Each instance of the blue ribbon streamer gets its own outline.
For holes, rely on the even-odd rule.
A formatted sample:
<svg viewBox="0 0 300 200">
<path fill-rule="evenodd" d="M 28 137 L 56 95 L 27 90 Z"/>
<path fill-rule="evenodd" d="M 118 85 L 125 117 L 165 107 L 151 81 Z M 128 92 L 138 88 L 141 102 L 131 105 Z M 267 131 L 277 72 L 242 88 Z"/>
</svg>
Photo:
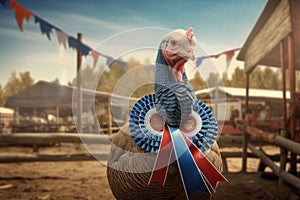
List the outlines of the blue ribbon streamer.
<svg viewBox="0 0 300 200">
<path fill-rule="evenodd" d="M 210 191 L 207 186 L 203 177 L 196 164 L 182 135 L 182 134 L 178 128 L 168 126 L 171 137 L 172 142 L 180 173 L 182 179 L 184 184 L 185 191 L 187 195 L 188 199 L 197 191 L 201 191 L 203 192 L 210 193 Z"/>
</svg>

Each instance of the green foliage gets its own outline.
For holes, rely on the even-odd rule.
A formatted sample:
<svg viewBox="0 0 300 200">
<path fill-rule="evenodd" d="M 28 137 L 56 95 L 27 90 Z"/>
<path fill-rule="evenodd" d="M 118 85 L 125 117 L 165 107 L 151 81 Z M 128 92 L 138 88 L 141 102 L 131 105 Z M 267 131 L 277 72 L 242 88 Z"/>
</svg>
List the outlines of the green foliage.
<svg viewBox="0 0 300 200">
<path fill-rule="evenodd" d="M 24 90 L 30 86 L 33 85 L 34 81 L 32 77 L 31 79 L 30 72 L 26 71 L 27 72 L 21 72 L 20 71 L 19 76 L 13 71 L 11 74 L 11 76 L 6 84 L 4 88 L 5 94 L 7 97 L 10 96 L 14 95 Z"/>
<path fill-rule="evenodd" d="M 21 72 L 17 75 L 18 74 L 14 71 L 13 71 L 8 81 L 4 87 L 3 89 L 1 85 L 0 92 L 0 106 L 4 106 L 5 102 L 7 97 L 14 95 L 26 89 L 32 85 L 33 85 L 34 81 L 34 80 L 31 76 L 29 71 Z"/>
<path fill-rule="evenodd" d="M 196 72 L 193 79 L 189 80 L 189 81 L 191 85 L 194 89 L 195 91 L 207 88 L 205 80 L 203 79 L 199 71 L 196 71 Z"/>
<path fill-rule="evenodd" d="M 60 82 L 58 78 L 55 79 L 51 82 L 59 85 L 60 85 Z"/>
<path fill-rule="evenodd" d="M 230 87 L 231 86 L 231 82 L 229 78 L 228 79 L 228 74 L 225 72 L 224 71 L 222 78 L 223 82 L 223 86 L 226 87 Z"/>
<path fill-rule="evenodd" d="M 246 75 L 243 69 L 241 69 L 238 67 L 237 67 L 232 75 L 232 77 L 230 81 L 230 87 L 245 88 L 246 79 Z"/>
<path fill-rule="evenodd" d="M 280 71 L 278 70 L 274 70 L 269 67 L 257 67 L 253 73 L 251 73 L 250 78 L 250 88 L 264 89 L 279 90 L 281 89 L 281 82 Z M 246 75 L 243 69 L 237 67 L 233 73 L 231 79 L 228 78 L 228 76 L 223 74 L 223 80 L 224 86 L 234 87 L 241 88 L 245 88 L 246 82 Z"/>
<path fill-rule="evenodd" d="M 209 76 L 206 80 L 206 83 L 208 87 L 215 87 L 216 85 L 217 82 L 219 86 L 220 84 L 221 86 L 221 81 L 219 77 L 219 75 L 220 74 L 211 72 L 210 71 Z"/>
<path fill-rule="evenodd" d="M 6 97 L 5 98 L 4 90 L 1 84 L 0 87 L 0 107 L 3 107 L 4 106 Z"/>
</svg>

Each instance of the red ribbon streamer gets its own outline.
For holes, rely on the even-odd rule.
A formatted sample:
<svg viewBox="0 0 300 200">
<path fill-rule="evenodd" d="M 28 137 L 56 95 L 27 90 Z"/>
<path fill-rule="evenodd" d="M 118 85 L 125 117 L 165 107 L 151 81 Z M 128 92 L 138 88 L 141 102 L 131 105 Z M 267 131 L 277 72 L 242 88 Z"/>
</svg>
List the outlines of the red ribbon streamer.
<svg viewBox="0 0 300 200">
<path fill-rule="evenodd" d="M 166 178 L 173 145 L 171 141 L 170 134 L 168 127 L 165 125 L 161 143 L 151 176 L 149 181 L 149 185 L 154 182 L 157 181 L 164 185 Z M 219 181 L 228 181 L 214 166 L 196 146 L 190 140 L 185 134 L 181 132 L 186 143 L 198 168 L 201 172 L 213 190 L 215 190 Z M 189 164 L 191 163 L 186 163 Z"/>
<path fill-rule="evenodd" d="M 161 183 L 161 185 L 164 185 L 165 183 L 168 168 L 172 150 L 172 144 L 170 134 L 168 127 L 165 125 L 160 146 L 158 153 L 151 176 L 149 180 L 149 185 L 154 182 L 157 181 Z"/>
<path fill-rule="evenodd" d="M 217 185 L 217 183 L 220 181 L 227 181 L 227 180 L 213 165 L 197 147 L 195 144 L 193 144 L 185 134 L 182 134 L 184 139 L 188 146 L 193 158 L 199 169 L 207 181 L 213 189 L 215 192 Z"/>
</svg>

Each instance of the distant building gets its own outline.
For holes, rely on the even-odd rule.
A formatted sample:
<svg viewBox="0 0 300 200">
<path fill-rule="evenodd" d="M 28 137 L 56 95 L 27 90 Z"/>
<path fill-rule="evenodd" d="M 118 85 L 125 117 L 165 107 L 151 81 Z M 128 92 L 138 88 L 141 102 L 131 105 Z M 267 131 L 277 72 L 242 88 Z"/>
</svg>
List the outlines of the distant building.
<svg viewBox="0 0 300 200">
<path fill-rule="evenodd" d="M 0 107 L 0 125 L 1 123 L 0 127 L 2 128 L 3 127 L 9 127 L 14 119 L 14 112 L 13 110 L 8 108 Z"/>
</svg>

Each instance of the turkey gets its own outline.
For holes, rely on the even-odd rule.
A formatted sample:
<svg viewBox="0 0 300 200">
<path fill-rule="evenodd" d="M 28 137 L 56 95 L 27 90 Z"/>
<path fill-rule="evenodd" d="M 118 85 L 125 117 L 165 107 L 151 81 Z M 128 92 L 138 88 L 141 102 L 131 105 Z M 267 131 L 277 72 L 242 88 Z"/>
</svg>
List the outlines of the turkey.
<svg viewBox="0 0 300 200">
<path fill-rule="evenodd" d="M 188 59 L 194 59 L 193 49 L 196 43 L 196 39 L 193 35 L 191 27 L 187 32 L 181 29 L 177 29 L 166 35 L 160 46 L 156 60 L 155 79 L 154 89 L 155 89 L 156 106 L 160 114 L 170 126 L 180 126 L 181 122 L 186 122 L 188 119 L 191 112 L 193 103 L 196 98 L 193 88 L 190 85 L 184 69 L 184 65 Z"/>
<path fill-rule="evenodd" d="M 216 170 L 222 171 L 222 161 L 218 146 L 215 141 L 217 132 L 217 124 L 210 110 L 207 106 L 196 99 L 194 91 L 189 83 L 184 69 L 184 65 L 188 59 L 194 59 L 193 49 L 196 43 L 196 39 L 193 35 L 193 31 L 191 28 L 186 31 L 179 29 L 172 31 L 164 37 L 158 50 L 156 62 L 154 87 L 155 94 L 146 96 L 137 102 L 130 115 L 130 119 L 119 131 L 110 138 L 112 145 L 107 166 L 107 175 L 109 184 L 113 194 L 117 200 L 137 199 L 141 200 L 176 199 L 180 200 L 185 199 L 210 199 L 211 195 L 210 192 L 197 191 L 188 196 L 186 185 L 183 182 L 183 173 L 181 168 L 180 161 L 184 168 L 185 163 L 179 160 L 181 157 L 175 147 L 169 152 L 169 156 L 162 159 L 169 161 L 168 167 L 164 166 L 166 170 L 165 175 L 162 182 L 156 181 L 151 181 L 156 172 L 153 166 L 158 166 L 159 155 L 164 149 L 162 146 L 167 137 L 165 133 L 167 132 L 171 138 L 174 146 L 177 140 L 174 136 L 172 131 L 174 126 L 175 133 L 182 133 L 182 141 L 189 136 L 187 143 L 192 141 L 193 145 L 187 145 L 186 148 L 196 147 L 200 149 Z M 198 128 L 199 119 L 201 124 Z M 201 115 L 202 119 L 198 116 Z"/>
</svg>

